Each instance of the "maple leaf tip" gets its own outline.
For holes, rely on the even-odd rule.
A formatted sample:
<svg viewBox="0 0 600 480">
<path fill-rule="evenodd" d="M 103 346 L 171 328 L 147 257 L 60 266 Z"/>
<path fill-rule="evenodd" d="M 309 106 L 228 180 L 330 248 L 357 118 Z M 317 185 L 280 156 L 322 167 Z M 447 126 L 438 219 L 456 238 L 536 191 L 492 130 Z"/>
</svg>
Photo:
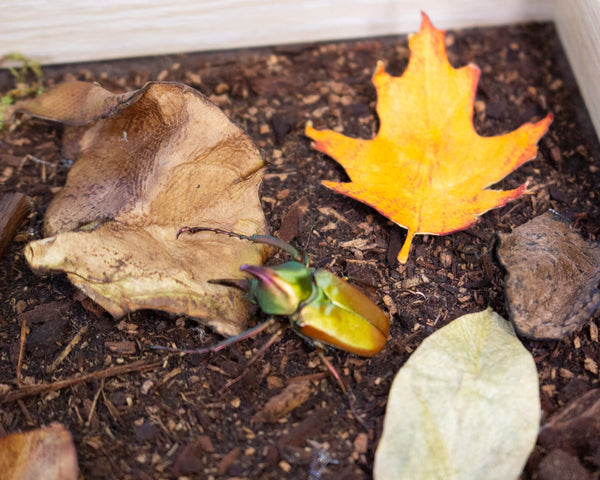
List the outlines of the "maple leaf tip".
<svg viewBox="0 0 600 480">
<path fill-rule="evenodd" d="M 432 25 L 429 16 L 423 11 L 421 11 L 422 23 L 421 28 L 423 28 L 423 25 L 426 24 Z"/>
<path fill-rule="evenodd" d="M 552 112 L 549 112 L 544 119 L 541 120 L 540 123 L 546 126 L 546 132 L 547 130 L 552 122 L 553 122 L 554 116 Z"/>
<path fill-rule="evenodd" d="M 432 22 L 431 21 L 430 17 L 423 11 L 421 11 L 421 15 L 422 19 L 420 29 L 421 31 L 426 30 L 437 30 L 442 33 L 443 34 L 445 34 L 445 30 L 440 30 L 436 29 Z"/>
</svg>

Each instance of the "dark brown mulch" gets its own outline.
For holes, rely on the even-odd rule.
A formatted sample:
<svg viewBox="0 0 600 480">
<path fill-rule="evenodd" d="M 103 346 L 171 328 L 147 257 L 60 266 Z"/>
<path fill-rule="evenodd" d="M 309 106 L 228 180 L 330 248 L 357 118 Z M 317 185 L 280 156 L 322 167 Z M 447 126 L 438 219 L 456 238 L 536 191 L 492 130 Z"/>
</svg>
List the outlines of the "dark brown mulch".
<svg viewBox="0 0 600 480">
<path fill-rule="evenodd" d="M 345 179 L 345 173 L 334 161 L 314 151 L 302 133 L 308 119 L 318 128 L 338 128 L 350 136 L 370 138 L 377 129 L 376 98 L 370 79 L 377 60 L 384 59 L 389 73 L 400 75 L 409 57 L 406 36 L 365 40 L 57 66 L 44 69 L 50 85 L 71 78 L 97 82 L 114 91 L 132 90 L 153 79 L 181 81 L 200 89 L 249 132 L 270 164 L 260 194 L 274 233 L 281 228 L 310 254 L 313 264 L 353 278 L 394 317 L 390 340 L 382 353 L 368 361 L 340 351 L 328 351 L 331 362 L 340 369 L 370 427 L 366 429 L 353 419 L 346 399 L 324 369 L 312 347 L 287 329 L 280 341 L 235 385 L 219 396 L 222 387 L 243 370 L 252 352 L 266 342 L 267 334 L 201 358 L 169 356 L 145 348 L 150 344 L 205 345 L 220 339 L 191 320 L 148 311 L 136 312 L 116 322 L 79 294 L 62 275 L 39 277 L 31 273 L 22 253 L 26 241 L 39 237 L 42 216 L 54 193 L 64 184 L 69 165 L 60 155 L 61 128 L 35 119 L 0 133 L 0 193 L 21 192 L 33 199 L 33 210 L 0 261 L 0 383 L 15 387 L 22 321 L 30 327 L 21 368 L 23 385 L 60 381 L 106 369 L 105 376 L 91 375 L 88 380 L 0 405 L 0 434 L 60 421 L 73 433 L 84 478 L 150 479 L 186 475 L 191 478 L 307 478 L 312 468 L 313 478 L 370 478 L 375 450 L 381 431 L 387 395 L 393 376 L 424 338 L 459 315 L 481 310 L 489 305 L 506 317 L 502 275 L 488 248 L 495 232 L 506 232 L 552 207 L 569 218 L 586 239 L 597 239 L 600 233 L 600 149 L 553 24 L 532 24 L 449 33 L 449 59 L 456 67 L 472 61 L 482 69 L 475 114 L 476 129 L 483 135 L 500 134 L 552 111 L 556 117 L 549 133 L 541 139 L 539 155 L 500 183 L 501 188 L 513 188 L 527 180 L 536 193 L 485 214 L 473 228 L 445 237 L 423 236 L 416 239 L 407 265 L 399 266 L 393 261 L 406 233 L 371 209 L 320 186 L 323 179 Z M 523 340 L 538 365 L 544 416 L 597 386 L 600 357 L 597 317 L 578 333 L 557 343 Z M 310 379 L 309 399 L 276 423 L 260 423 L 250 420 L 268 401 L 297 379 Z M 547 478 L 552 459 L 568 458 L 571 471 L 594 471 L 600 464 L 598 453 L 555 454 L 537 468 L 549 451 L 537 446 L 522 479 Z M 160 362 L 149 369 L 134 363 L 129 373 L 115 369 L 140 360 Z M 8 72 L 0 72 L 0 92 L 12 86 Z M 54 361 L 72 341 L 72 351 L 60 362 Z M 307 202 L 306 212 L 294 207 L 295 202 Z"/>
</svg>

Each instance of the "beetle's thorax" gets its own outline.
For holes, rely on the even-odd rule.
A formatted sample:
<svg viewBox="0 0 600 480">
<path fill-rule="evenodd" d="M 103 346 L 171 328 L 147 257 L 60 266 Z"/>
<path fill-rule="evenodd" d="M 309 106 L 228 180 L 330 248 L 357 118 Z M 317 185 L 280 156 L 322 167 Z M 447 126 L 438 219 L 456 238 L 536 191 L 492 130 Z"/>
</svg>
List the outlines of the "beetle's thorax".
<svg viewBox="0 0 600 480">
<path fill-rule="evenodd" d="M 244 265 L 240 268 L 255 277 L 251 280 L 248 295 L 251 300 L 257 303 L 265 313 L 275 315 L 293 315 L 305 301 L 313 296 L 316 288 L 312 277 L 313 269 L 309 268 L 298 262 L 290 261 L 283 264 L 270 267 L 251 265 Z"/>
</svg>

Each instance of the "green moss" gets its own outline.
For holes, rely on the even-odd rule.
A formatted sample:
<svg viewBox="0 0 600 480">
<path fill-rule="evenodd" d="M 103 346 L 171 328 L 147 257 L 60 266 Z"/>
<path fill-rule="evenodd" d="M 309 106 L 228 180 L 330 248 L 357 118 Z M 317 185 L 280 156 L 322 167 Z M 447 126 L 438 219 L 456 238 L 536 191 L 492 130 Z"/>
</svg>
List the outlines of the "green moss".
<svg viewBox="0 0 600 480">
<path fill-rule="evenodd" d="M 0 67 L 7 62 L 16 63 L 19 65 L 7 67 L 14 79 L 15 88 L 11 89 L 0 97 L 0 130 L 3 128 L 7 113 L 9 108 L 16 100 L 27 97 L 33 94 L 40 94 L 43 90 L 43 72 L 40 64 L 18 53 L 10 53 L 0 58 Z"/>
</svg>

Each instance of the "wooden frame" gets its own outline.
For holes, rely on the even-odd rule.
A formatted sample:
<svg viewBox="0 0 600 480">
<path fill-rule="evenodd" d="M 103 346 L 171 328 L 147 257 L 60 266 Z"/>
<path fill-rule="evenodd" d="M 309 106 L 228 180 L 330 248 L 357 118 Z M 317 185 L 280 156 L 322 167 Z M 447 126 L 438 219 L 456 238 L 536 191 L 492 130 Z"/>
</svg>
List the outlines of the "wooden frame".
<svg viewBox="0 0 600 480">
<path fill-rule="evenodd" d="M 554 20 L 597 132 L 600 132 L 600 94 L 597 80 L 600 74 L 600 0 L 458 0 L 451 2 L 443 0 L 315 0 L 204 0 L 193 2 L 178 0 L 132 0 L 99 2 L 84 0 L 74 3 L 67 0 L 7 0 L 0 18 L 0 55 L 15 51 L 48 64 L 103 60 L 141 56 L 283 44 L 406 33 L 418 31 L 420 10 L 427 12 L 437 27 L 445 29 L 497 25 L 519 22 Z"/>
</svg>

